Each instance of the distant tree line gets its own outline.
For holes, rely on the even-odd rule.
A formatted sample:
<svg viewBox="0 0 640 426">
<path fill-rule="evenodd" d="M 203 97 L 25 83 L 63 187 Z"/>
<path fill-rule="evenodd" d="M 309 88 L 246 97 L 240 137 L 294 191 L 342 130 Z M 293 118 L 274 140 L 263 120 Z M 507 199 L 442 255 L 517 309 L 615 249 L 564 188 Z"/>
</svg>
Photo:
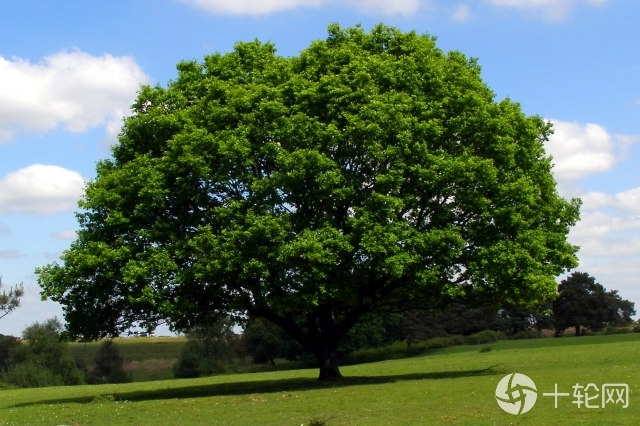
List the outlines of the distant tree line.
<svg viewBox="0 0 640 426">
<path fill-rule="evenodd" d="M 54 318 L 41 323 L 37 322 L 25 328 L 22 334 L 22 340 L 12 336 L 0 336 L 0 387 L 36 387 L 68 385 L 130 382 L 130 376 L 123 368 L 123 360 L 116 345 L 110 340 L 104 340 L 96 354 L 94 368 L 85 368 L 71 356 L 63 330 L 63 326 L 60 321 Z"/>
</svg>

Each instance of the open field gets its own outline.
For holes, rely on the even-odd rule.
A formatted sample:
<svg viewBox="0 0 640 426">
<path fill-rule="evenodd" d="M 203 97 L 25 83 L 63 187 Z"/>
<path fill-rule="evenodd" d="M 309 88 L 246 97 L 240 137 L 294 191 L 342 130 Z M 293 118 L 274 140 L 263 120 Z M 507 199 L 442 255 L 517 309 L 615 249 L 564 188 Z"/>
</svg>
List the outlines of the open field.
<svg viewBox="0 0 640 426">
<path fill-rule="evenodd" d="M 125 362 L 125 369 L 131 372 L 133 381 L 160 380 L 173 378 L 173 365 L 179 357 L 183 345 L 187 341 L 187 337 L 146 337 L 144 338 L 117 338 L 113 340 Z M 90 342 L 88 343 L 70 343 L 69 348 L 74 359 L 81 361 L 83 365 L 90 366 L 94 364 L 95 356 L 102 342 Z"/>
<path fill-rule="evenodd" d="M 135 425 L 158 424 L 166 425 L 205 424 L 244 425 L 307 425 L 311 423 L 332 425 L 471 424 L 499 425 L 580 424 L 637 424 L 640 417 L 640 334 L 495 342 L 490 345 L 452 347 L 434 351 L 418 357 L 343 367 L 342 371 L 348 378 L 338 383 L 317 383 L 315 370 L 297 370 L 220 376 L 198 379 L 143 382 L 120 385 L 82 386 L 0 391 L 0 425 L 41 424 L 68 425 L 129 424 Z M 527 374 L 539 389 L 537 403 L 531 411 L 519 416 L 507 414 L 498 407 L 494 395 L 496 385 L 505 374 L 514 372 Z M 572 395 L 558 398 L 558 407 L 554 409 L 554 399 L 541 394 L 553 391 L 556 384 L 559 392 L 572 393 L 575 383 L 586 384 L 626 383 L 630 390 L 628 408 L 610 404 L 602 408 L 578 408 Z"/>
</svg>

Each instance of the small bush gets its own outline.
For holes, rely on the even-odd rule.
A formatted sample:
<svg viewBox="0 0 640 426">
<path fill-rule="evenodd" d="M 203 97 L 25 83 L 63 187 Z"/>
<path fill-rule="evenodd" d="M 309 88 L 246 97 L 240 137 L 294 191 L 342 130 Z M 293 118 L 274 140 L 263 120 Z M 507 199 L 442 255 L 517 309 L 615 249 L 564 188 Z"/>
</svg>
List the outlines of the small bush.
<svg viewBox="0 0 640 426">
<path fill-rule="evenodd" d="M 532 329 L 530 330 L 523 330 L 516 333 L 510 336 L 509 337 L 509 338 L 514 340 L 529 339 L 533 339 L 540 338 L 543 336 L 542 332 L 537 330 Z"/>
<path fill-rule="evenodd" d="M 448 337 L 433 337 L 435 338 L 428 339 L 424 344 L 425 349 L 434 349 L 443 348 L 447 347 L 452 346 L 453 343 L 452 338 Z"/>
<path fill-rule="evenodd" d="M 634 332 L 636 332 L 635 328 L 632 330 L 626 327 L 617 327 L 609 324 L 603 332 L 603 334 L 607 335 L 618 334 L 624 334 Z"/>
<path fill-rule="evenodd" d="M 636 327 L 635 325 L 632 331 L 635 333 L 640 333 L 640 325 L 636 325 Z"/>
<path fill-rule="evenodd" d="M 12 336 L 0 335 L 0 370 L 5 370 L 9 366 L 12 357 L 12 353 L 15 347 L 19 345 L 18 339 Z"/>
<path fill-rule="evenodd" d="M 17 387 L 26 388 L 52 386 L 61 386 L 65 384 L 63 378 L 59 375 L 37 362 L 32 361 L 29 361 L 13 365 L 3 374 L 3 380 L 9 384 Z"/>
<path fill-rule="evenodd" d="M 453 335 L 449 337 L 450 341 L 450 346 L 457 346 L 466 344 L 466 340 L 464 336 L 458 335 Z"/>
<path fill-rule="evenodd" d="M 466 342 L 473 345 L 477 344 L 481 344 L 492 343 L 505 338 L 504 334 L 491 330 L 484 330 L 466 337 Z"/>
</svg>

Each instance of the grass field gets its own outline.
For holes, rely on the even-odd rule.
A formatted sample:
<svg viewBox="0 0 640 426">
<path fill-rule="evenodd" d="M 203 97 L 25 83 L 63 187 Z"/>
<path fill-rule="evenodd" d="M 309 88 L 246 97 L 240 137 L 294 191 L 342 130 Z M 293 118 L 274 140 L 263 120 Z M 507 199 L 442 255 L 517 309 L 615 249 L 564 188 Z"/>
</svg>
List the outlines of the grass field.
<svg viewBox="0 0 640 426">
<path fill-rule="evenodd" d="M 640 421 L 640 334 L 572 338 L 502 341 L 490 345 L 454 347 L 432 351 L 424 356 L 343 367 L 342 372 L 348 377 L 343 382 L 323 384 L 316 381 L 317 370 L 298 370 L 219 376 L 199 379 L 154 381 L 117 385 L 82 386 L 0 391 L 0 424 L 98 425 L 107 424 L 156 425 L 186 425 L 209 424 L 238 425 L 413 425 L 417 424 L 552 425 L 582 424 L 635 425 Z M 557 383 L 558 391 L 571 393 L 575 383 L 583 384 L 627 383 L 630 391 L 628 408 L 610 404 L 602 408 L 578 408 L 572 396 L 558 398 L 558 407 L 554 409 L 554 399 L 541 394 L 551 392 Z M 517 416 L 503 412 L 495 402 L 495 387 L 503 376 L 513 372 L 526 374 L 535 382 L 538 392 L 537 404 L 528 413 Z"/>
<path fill-rule="evenodd" d="M 131 372 L 133 381 L 160 380 L 173 378 L 173 365 L 179 357 L 183 345 L 187 341 L 187 337 L 150 337 L 146 338 L 118 338 L 114 340 L 125 362 L 125 369 Z M 101 342 L 90 342 L 88 343 L 70 343 L 69 348 L 73 358 L 80 361 L 86 366 L 92 366 Z"/>
</svg>

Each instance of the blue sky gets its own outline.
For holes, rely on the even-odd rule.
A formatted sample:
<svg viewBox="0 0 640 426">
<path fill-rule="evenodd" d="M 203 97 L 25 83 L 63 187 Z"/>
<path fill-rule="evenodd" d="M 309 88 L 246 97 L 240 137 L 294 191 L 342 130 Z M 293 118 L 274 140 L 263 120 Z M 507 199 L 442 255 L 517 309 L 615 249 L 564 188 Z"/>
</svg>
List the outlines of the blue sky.
<svg viewBox="0 0 640 426">
<path fill-rule="evenodd" d="M 527 114 L 536 114 L 554 122 L 556 133 L 546 147 L 556 163 L 554 171 L 562 196 L 580 196 L 584 202 L 581 222 L 571 231 L 570 240 L 581 247 L 579 270 L 589 273 L 608 289 L 616 289 L 640 308 L 640 39 L 637 35 L 640 5 L 636 0 L 266 0 L 111 0 L 107 2 L 24 0 L 0 4 L 0 275 L 5 286 L 22 282 L 26 292 L 20 309 L 0 321 L 0 333 L 19 335 L 26 325 L 62 314 L 59 305 L 41 301 L 33 268 L 55 261 L 74 239 L 76 224 L 73 212 L 85 181 L 95 177 L 95 162 L 110 155 L 109 146 L 116 141 L 119 126 L 141 84 L 165 84 L 175 76 L 175 63 L 185 59 L 201 60 L 206 54 L 230 51 L 236 41 L 257 39 L 274 42 L 280 55 L 295 56 L 313 40 L 326 38 L 326 26 L 335 21 L 346 27 L 361 23 L 366 29 L 379 22 L 436 36 L 442 50 L 459 50 L 480 60 L 484 79 L 499 99 L 507 97 L 520 103 Z"/>
</svg>

